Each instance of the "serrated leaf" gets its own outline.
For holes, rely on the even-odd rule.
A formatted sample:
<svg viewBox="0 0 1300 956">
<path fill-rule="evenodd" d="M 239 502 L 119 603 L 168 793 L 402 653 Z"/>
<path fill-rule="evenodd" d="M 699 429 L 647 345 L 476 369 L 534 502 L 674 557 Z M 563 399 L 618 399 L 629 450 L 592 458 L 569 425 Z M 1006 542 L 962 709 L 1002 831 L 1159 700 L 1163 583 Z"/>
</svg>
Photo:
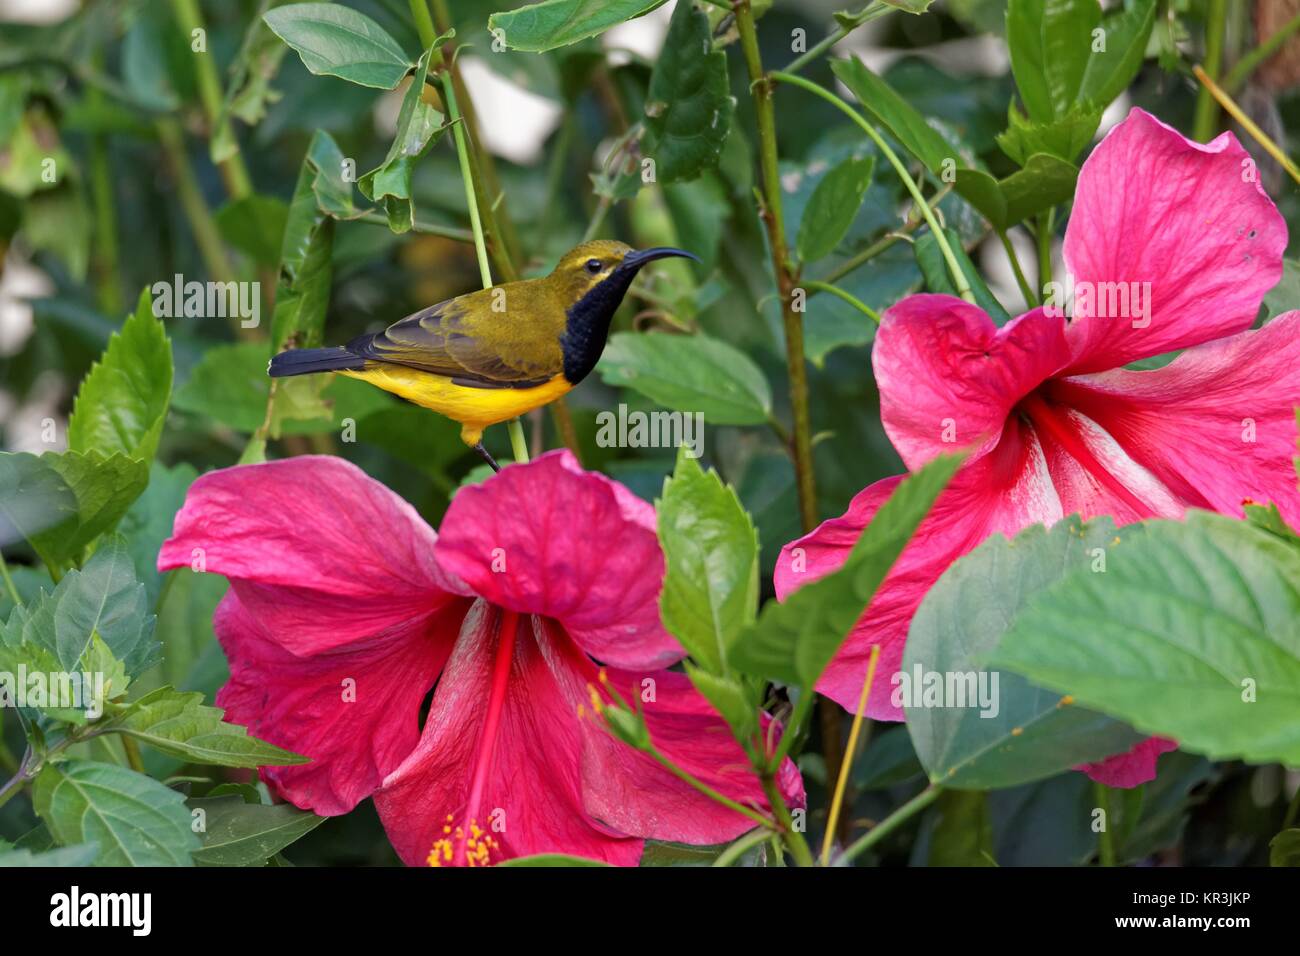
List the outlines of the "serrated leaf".
<svg viewBox="0 0 1300 956">
<path fill-rule="evenodd" d="M 74 452 L 97 452 L 106 456 L 120 453 L 131 458 L 149 460 L 155 453 L 170 399 L 173 375 L 171 347 L 162 322 L 153 313 L 148 289 L 140 295 L 135 312 L 128 316 L 120 331 L 111 335 L 106 351 L 82 381 L 68 425 L 68 446 Z"/>
<path fill-rule="evenodd" d="M 912 619 L 901 670 L 911 692 L 904 700 L 913 745 L 931 780 L 948 787 L 985 789 L 1018 785 L 1129 749 L 1142 738 L 1123 724 L 1079 706 L 1064 706 L 1060 695 L 1034 685 L 1013 673 L 989 671 L 987 662 L 1010 622 L 1035 596 L 1079 566 L 1086 571 L 1143 529 L 1137 524 L 1118 530 L 1107 517 L 1085 523 L 1071 516 L 1048 530 L 1039 525 L 1026 529 L 1011 540 L 995 535 L 951 566 L 927 594 Z M 971 675 L 961 688 L 974 694 L 963 707 L 941 697 L 935 703 L 922 696 L 927 676 Z M 978 698 L 981 679 L 992 700 Z"/>
<path fill-rule="evenodd" d="M 1172 737 L 1185 749 L 1213 758 L 1300 765 L 1300 650 L 1300 552 L 1285 541 L 1246 522 L 1204 512 L 1191 512 L 1185 522 L 1149 520 L 1144 535 L 1111 550 L 1105 575 L 1077 570 L 1040 594 L 1025 609 L 1002 640 L 993 663 L 1017 671 L 1037 683 L 1072 695 L 1084 704 L 1125 719 L 1142 732 Z"/>
<path fill-rule="evenodd" d="M 335 76 L 360 85 L 387 90 L 394 89 L 411 68 L 412 63 L 395 39 L 370 17 L 342 5 L 323 3 L 302 3 L 284 6 L 269 11 L 262 17 L 272 31 L 297 52 L 306 68 L 314 74 Z"/>
<path fill-rule="evenodd" d="M 488 29 L 511 49 L 533 52 L 544 52 L 597 35 L 620 23 L 643 15 L 663 5 L 666 0 L 545 0 L 513 10 L 494 13 L 488 19 Z"/>
<path fill-rule="evenodd" d="M 100 866 L 193 866 L 190 854 L 201 845 L 189 826 L 191 819 L 181 794 L 150 778 L 120 766 L 89 761 L 75 760 L 46 766 L 37 777 L 32 788 L 33 807 L 59 843 L 65 846 L 93 842 L 100 848 L 94 864 Z"/>
<path fill-rule="evenodd" d="M 1063 117 L 1047 123 L 1034 123 L 1012 105 L 1009 110 L 1009 127 L 995 138 L 999 147 L 1019 165 L 1024 166 L 1034 153 L 1047 153 L 1073 163 L 1082 150 L 1088 146 L 1097 130 L 1102 114 L 1101 109 L 1082 107 L 1072 110 Z"/>
<path fill-rule="evenodd" d="M 86 547 L 100 535 L 112 530 L 148 483 L 148 466 L 143 462 L 118 453 L 108 458 L 97 452 L 80 453 L 71 451 L 62 453 L 48 452 L 38 457 L 27 453 L 0 453 L 0 540 L 12 541 L 19 536 L 26 537 L 43 560 L 52 567 L 58 568 L 79 559 Z"/>
<path fill-rule="evenodd" d="M 1046 210 L 1073 197 L 1078 175 L 1078 168 L 1059 157 L 1044 153 L 1031 155 L 1024 168 L 999 181 L 981 170 L 960 167 L 956 172 L 955 189 L 999 230 L 1005 230 L 1029 217 Z"/>
<path fill-rule="evenodd" d="M 843 565 L 837 570 L 796 590 L 782 602 L 768 602 L 756 623 L 745 630 L 732 650 L 734 666 L 748 673 L 808 689 L 812 688 L 871 600 L 875 591 L 958 467 L 961 456 L 940 456 L 899 484 L 854 545 Z"/>
<path fill-rule="evenodd" d="M 309 759 L 249 736 L 246 728 L 225 722 L 223 709 L 204 705 L 202 693 L 183 693 L 163 686 L 126 706 L 112 717 L 108 729 L 131 736 L 163 752 L 190 762 L 235 767 L 253 768 L 308 763 Z"/>
<path fill-rule="evenodd" d="M 758 601 L 758 540 L 753 524 L 732 489 L 724 485 L 715 471 L 703 472 L 696 461 L 681 451 L 673 476 L 665 482 L 662 499 L 657 503 L 658 533 L 665 554 L 666 572 L 659 606 L 664 624 L 700 666 L 713 673 L 726 673 L 728 651 L 744 627 L 753 621 Z"/>
<path fill-rule="evenodd" d="M 667 183 L 693 179 L 705 170 L 716 167 L 729 129 L 734 102 L 729 89 L 726 53 L 712 50 L 712 38 L 707 16 L 691 3 L 678 3 L 674 11 L 667 36 L 651 77 L 645 100 L 645 126 L 644 151 L 654 158 L 656 181 Z"/>
<path fill-rule="evenodd" d="M 200 836 L 203 846 L 193 853 L 193 859 L 199 866 L 262 866 L 272 857 L 324 822 L 325 818 L 287 804 L 267 805 L 246 802 L 241 796 L 231 795 L 190 800 L 190 808 L 203 811 L 206 826 Z"/>
<path fill-rule="evenodd" d="M 771 411 L 771 392 L 763 373 L 749 357 L 725 342 L 699 334 L 690 336 L 650 333 L 617 333 L 611 337 L 598 366 L 602 378 L 607 385 L 630 387 L 665 407 L 686 413 L 699 412 L 712 424 L 742 425 L 762 424 L 768 421 Z"/>
<path fill-rule="evenodd" d="M 815 261 L 833 252 L 847 233 L 855 218 L 872 179 L 875 163 L 874 155 L 860 158 L 850 157 L 835 167 L 818 182 L 800 221 L 796 247 L 800 260 L 804 262 Z"/>
</svg>

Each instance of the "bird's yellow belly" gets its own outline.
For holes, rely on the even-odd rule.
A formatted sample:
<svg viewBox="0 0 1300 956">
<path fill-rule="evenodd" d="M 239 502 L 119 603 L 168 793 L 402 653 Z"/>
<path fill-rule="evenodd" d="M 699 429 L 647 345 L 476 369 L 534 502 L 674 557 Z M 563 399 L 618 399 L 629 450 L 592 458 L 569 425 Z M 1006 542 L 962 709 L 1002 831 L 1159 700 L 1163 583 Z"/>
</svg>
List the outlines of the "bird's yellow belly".
<svg viewBox="0 0 1300 956">
<path fill-rule="evenodd" d="M 402 366 L 386 365 L 363 370 L 342 370 L 341 374 L 364 381 L 459 422 L 462 426 L 461 437 L 469 445 L 477 444 L 485 427 L 511 419 L 548 403 L 570 391 L 573 386 L 560 374 L 543 384 L 529 388 L 475 388 L 454 384 L 449 378 Z"/>
</svg>

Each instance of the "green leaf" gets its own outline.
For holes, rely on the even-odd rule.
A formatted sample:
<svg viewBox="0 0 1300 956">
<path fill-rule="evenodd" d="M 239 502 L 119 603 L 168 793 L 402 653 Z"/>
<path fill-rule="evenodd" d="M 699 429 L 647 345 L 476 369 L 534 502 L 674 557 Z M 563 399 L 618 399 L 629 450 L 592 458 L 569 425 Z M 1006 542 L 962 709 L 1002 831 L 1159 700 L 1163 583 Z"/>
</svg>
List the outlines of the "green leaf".
<svg viewBox="0 0 1300 956">
<path fill-rule="evenodd" d="M 771 392 L 764 374 L 749 357 L 725 342 L 705 336 L 644 333 L 618 333 L 611 337 L 597 369 L 607 385 L 630 387 L 665 407 L 683 412 L 700 412 L 710 423 L 722 425 L 750 425 L 767 423 L 771 413 Z"/>
<path fill-rule="evenodd" d="M 313 159 L 322 148 L 320 140 L 328 134 L 316 131 L 300 169 L 284 230 L 271 331 L 272 354 L 288 347 L 302 348 L 319 346 L 323 340 L 323 328 L 332 279 L 333 221 L 319 205 L 314 187 L 319 173 Z"/>
<path fill-rule="evenodd" d="M 334 76 L 364 86 L 389 90 L 394 89 L 411 68 L 412 64 L 400 45 L 377 23 L 369 17 L 345 6 L 325 3 L 303 3 L 284 6 L 269 11 L 262 17 L 272 31 L 297 52 L 308 70 L 314 74 Z"/>
<path fill-rule="evenodd" d="M 927 866 L 988 867 L 997 865 L 993 855 L 993 829 L 988 806 L 988 794 L 980 791 L 964 791 L 950 790 L 942 793 L 935 805 L 936 821 L 931 837 Z"/>
<path fill-rule="evenodd" d="M 956 164 L 961 165 L 954 149 L 938 132 L 927 123 L 926 119 L 883 80 L 870 70 L 856 58 L 832 61 L 831 68 L 836 77 L 847 86 L 861 105 L 934 175 L 940 175 L 945 160 L 950 159 Z"/>
<path fill-rule="evenodd" d="M 343 176 L 345 158 L 334 139 L 325 130 L 318 130 L 312 137 L 304 163 L 313 170 L 312 189 L 320 209 L 334 219 L 353 219 L 364 215 L 366 210 L 355 205 L 352 182 Z"/>
<path fill-rule="evenodd" d="M 676 4 L 667 36 L 651 77 L 645 100 L 645 128 L 644 151 L 654 158 L 656 181 L 667 183 L 693 179 L 705 170 L 717 167 L 735 104 L 729 89 L 726 53 L 711 49 L 712 39 L 707 16 L 688 2 Z"/>
<path fill-rule="evenodd" d="M 224 722 L 222 709 L 203 705 L 203 694 L 179 692 L 170 687 L 162 687 L 127 705 L 113 716 L 106 729 L 133 737 L 163 752 L 190 762 L 223 766 L 253 768 L 308 763 L 309 759 L 247 735 L 247 728 Z"/>
<path fill-rule="evenodd" d="M 1285 541 L 1244 521 L 1192 511 L 1185 522 L 1149 521 L 1144 535 L 1111 550 L 1106 574 L 1076 571 L 1034 598 L 1003 639 L 994 660 L 1040 684 L 1068 693 L 1086 704 L 1131 722 L 1140 731 L 1172 737 L 1184 748 L 1213 758 L 1300 765 L 1300 634 L 1300 552 Z"/>
<path fill-rule="evenodd" d="M 533 856 L 520 857 L 504 860 L 494 865 L 501 867 L 603 867 L 610 865 L 602 861 L 561 854 L 538 854 Z"/>
<path fill-rule="evenodd" d="M 511 49 L 533 52 L 544 52 L 600 34 L 612 27 L 650 12 L 663 4 L 666 0 L 546 0 L 514 10 L 494 13 L 488 19 L 488 28 Z"/>
<path fill-rule="evenodd" d="M 287 804 L 268 805 L 247 803 L 239 796 L 232 795 L 190 800 L 190 809 L 203 811 L 204 827 L 200 834 L 203 846 L 192 854 L 194 861 L 200 866 L 263 866 L 272 857 L 324 822 L 325 818 Z"/>
<path fill-rule="evenodd" d="M 1140 799 L 1122 800 L 1134 791 L 1112 791 L 1113 812 L 1117 812 L 1116 854 L 1119 865 L 1135 863 L 1179 842 L 1187 825 L 1191 810 L 1202 798 L 1192 796 L 1193 792 L 1215 776 L 1214 764 L 1199 756 L 1176 751 L 1159 755 L 1156 779 L 1136 788 L 1140 793 Z"/>
<path fill-rule="evenodd" d="M 1157 0 L 1134 0 L 1131 4 L 1105 17 L 1100 24 L 1104 34 L 1104 51 L 1097 51 L 1090 46 L 1090 55 L 1076 100 L 1091 103 L 1099 113 L 1122 93 L 1134 79 L 1141 67 L 1156 18 Z M 1090 37 L 1095 47 L 1098 38 Z"/>
<path fill-rule="evenodd" d="M 1300 867 L 1300 828 L 1290 828 L 1279 833 L 1270 842 L 1270 867 Z"/>
<path fill-rule="evenodd" d="M 240 150 L 232 119 L 237 118 L 254 127 L 264 119 L 268 105 L 278 101 L 281 94 L 270 86 L 288 49 L 263 21 L 255 20 L 249 25 L 235 61 L 230 68 L 231 78 L 220 110 L 214 122 L 209 151 L 211 162 L 218 164 L 234 156 Z"/>
<path fill-rule="evenodd" d="M 1073 197 L 1079 171 L 1074 165 L 1056 156 L 1039 153 L 1031 156 L 1024 168 L 1000 181 L 980 170 L 960 168 L 956 171 L 955 190 L 988 219 L 995 229 L 1004 230 L 1036 214 Z"/>
<path fill-rule="evenodd" d="M 1047 153 L 1072 163 L 1089 144 L 1096 132 L 1102 115 L 1102 110 L 1077 107 L 1061 118 L 1048 123 L 1034 123 L 1027 118 L 1013 105 L 1009 111 L 1009 124 L 1007 129 L 995 138 L 1002 150 L 1019 165 L 1024 166 L 1034 153 Z"/>
<path fill-rule="evenodd" d="M 62 453 L 48 452 L 38 457 L 27 453 L 0 453 L 0 541 L 13 541 L 19 536 L 26 537 L 43 560 L 52 567 L 60 567 L 79 559 L 87 545 L 104 533 L 112 530 L 148 482 L 148 465 L 119 453 L 107 458 L 97 452 L 80 453 L 71 451 Z"/>
<path fill-rule="evenodd" d="M 61 846 L 95 842 L 100 849 L 94 863 L 100 866 L 192 866 L 191 853 L 201 845 L 189 826 L 191 819 L 181 794 L 146 776 L 119 766 L 89 761 L 75 760 L 46 766 L 37 777 L 32 788 L 33 807 Z"/>
<path fill-rule="evenodd" d="M 966 252 L 955 229 L 947 228 L 945 232 L 949 245 L 975 297 L 976 304 L 986 312 L 999 327 L 1010 321 L 1011 316 L 991 292 Z M 913 252 L 926 280 L 926 286 L 930 292 L 957 295 L 957 291 L 935 235 L 927 230 L 913 243 Z"/>
<path fill-rule="evenodd" d="M 900 553 L 958 467 L 960 456 L 940 456 L 903 481 L 894 491 L 859 538 L 843 565 L 837 570 L 796 590 L 783 602 L 767 602 L 757 622 L 746 630 L 731 651 L 734 665 L 743 671 L 777 681 L 811 689 L 856 623 Z"/>
<path fill-rule="evenodd" d="M 915 750 L 931 780 L 949 787 L 986 789 L 1011 786 L 1054 775 L 1074 766 L 1126 750 L 1142 738 L 1125 725 L 1080 707 L 1063 705 L 1061 696 L 1036 686 L 1013 673 L 987 671 L 987 661 L 1011 621 L 1039 593 L 1080 566 L 1087 573 L 1122 542 L 1142 533 L 1140 524 L 1117 530 L 1107 517 L 1085 523 L 1071 516 L 1047 530 L 1038 524 L 1009 539 L 993 535 L 970 554 L 956 561 L 930 590 L 912 619 L 900 672 L 910 693 L 902 698 Z M 967 694 L 966 707 L 951 699 L 923 697 L 927 678 L 966 682 L 953 688 Z M 989 699 L 979 700 L 980 680 L 992 692 Z"/>
<path fill-rule="evenodd" d="M 922 776 L 924 772 L 915 753 L 907 728 L 903 725 L 895 725 L 873 738 L 865 753 L 853 766 L 853 784 L 857 791 L 883 790 Z"/>
<path fill-rule="evenodd" d="M 80 868 L 92 865 L 98 852 L 98 847 L 94 844 L 79 844 L 71 846 L 36 853 L 24 848 L 8 849 L 0 853 L 0 868 L 55 867 L 75 867 Z"/>
<path fill-rule="evenodd" d="M 111 336 L 106 351 L 82 381 L 68 425 L 68 446 L 74 452 L 98 452 L 106 456 L 120 453 L 132 458 L 147 460 L 154 456 L 166 415 L 171 392 L 173 372 L 171 347 L 162 322 L 153 315 L 148 289 L 141 293 L 135 312 L 127 318 L 120 331 Z"/>
<path fill-rule="evenodd" d="M 430 56 L 454 34 L 450 32 L 438 38 L 430 49 L 423 52 L 402 102 L 394 139 L 384 160 L 379 166 L 359 179 L 357 185 L 362 194 L 373 201 L 382 201 L 387 211 L 390 229 L 397 234 L 409 231 L 414 226 L 414 205 L 412 201 L 412 177 L 416 163 L 445 130 L 442 113 L 423 100 Z"/>
<path fill-rule="evenodd" d="M 75 670 L 90 646 L 93 633 L 101 637 L 114 657 L 125 665 L 128 675 L 135 677 L 157 661 L 160 647 L 153 639 L 155 619 L 150 612 L 144 587 L 136 579 L 131 558 L 121 537 L 114 537 L 104 542 L 82 569 L 68 571 L 53 593 L 54 650 L 65 669 Z"/>
<path fill-rule="evenodd" d="M 279 198 L 260 195 L 251 195 L 226 203 L 216 214 L 215 219 L 219 230 L 225 241 L 250 257 L 257 265 L 274 267 L 278 264 L 288 213 L 288 206 Z"/>
<path fill-rule="evenodd" d="M 839 244 L 852 224 L 872 179 L 875 163 L 874 155 L 861 158 L 849 158 L 837 166 L 818 182 L 800 222 L 796 246 L 800 260 L 806 262 L 815 261 L 831 253 Z"/>
<path fill-rule="evenodd" d="M 715 673 L 726 673 L 728 651 L 744 627 L 754 620 L 758 599 L 758 539 L 752 523 L 733 490 L 724 485 L 714 469 L 704 473 L 696 461 L 682 451 L 678 456 L 675 472 L 664 484 L 663 497 L 657 503 L 658 533 L 665 555 L 666 571 L 659 607 L 664 624 L 700 667 Z"/>
</svg>

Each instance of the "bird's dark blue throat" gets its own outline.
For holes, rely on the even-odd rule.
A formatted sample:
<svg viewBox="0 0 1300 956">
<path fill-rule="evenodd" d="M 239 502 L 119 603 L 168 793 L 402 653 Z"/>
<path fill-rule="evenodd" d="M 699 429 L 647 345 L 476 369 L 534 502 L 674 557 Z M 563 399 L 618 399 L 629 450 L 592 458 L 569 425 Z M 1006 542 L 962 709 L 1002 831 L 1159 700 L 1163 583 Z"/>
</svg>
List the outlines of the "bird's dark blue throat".
<svg viewBox="0 0 1300 956">
<path fill-rule="evenodd" d="M 612 319 L 633 280 L 644 265 L 657 259 L 672 257 L 683 257 L 701 261 L 694 254 L 671 247 L 656 247 L 629 253 L 613 271 L 567 310 L 566 328 L 560 339 L 564 357 L 564 376 L 572 384 L 577 385 L 593 370 L 603 351 Z"/>
</svg>

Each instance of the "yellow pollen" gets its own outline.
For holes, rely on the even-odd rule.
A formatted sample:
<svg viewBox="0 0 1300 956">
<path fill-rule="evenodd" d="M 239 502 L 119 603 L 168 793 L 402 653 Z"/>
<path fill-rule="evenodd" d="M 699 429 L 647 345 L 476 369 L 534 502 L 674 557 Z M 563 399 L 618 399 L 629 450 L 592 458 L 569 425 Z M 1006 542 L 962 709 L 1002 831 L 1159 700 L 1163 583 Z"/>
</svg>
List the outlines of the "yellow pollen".
<svg viewBox="0 0 1300 956">
<path fill-rule="evenodd" d="M 464 865 L 471 867 L 481 867 L 491 865 L 492 852 L 499 852 L 500 848 L 498 842 L 480 827 L 475 820 L 468 821 L 468 836 L 465 827 L 458 826 L 453 829 L 450 825 L 455 817 L 448 815 L 448 824 L 443 827 L 444 834 L 451 834 L 435 841 L 427 858 L 427 864 L 432 867 L 452 866 L 456 860 L 458 848 L 463 848 Z"/>
</svg>

